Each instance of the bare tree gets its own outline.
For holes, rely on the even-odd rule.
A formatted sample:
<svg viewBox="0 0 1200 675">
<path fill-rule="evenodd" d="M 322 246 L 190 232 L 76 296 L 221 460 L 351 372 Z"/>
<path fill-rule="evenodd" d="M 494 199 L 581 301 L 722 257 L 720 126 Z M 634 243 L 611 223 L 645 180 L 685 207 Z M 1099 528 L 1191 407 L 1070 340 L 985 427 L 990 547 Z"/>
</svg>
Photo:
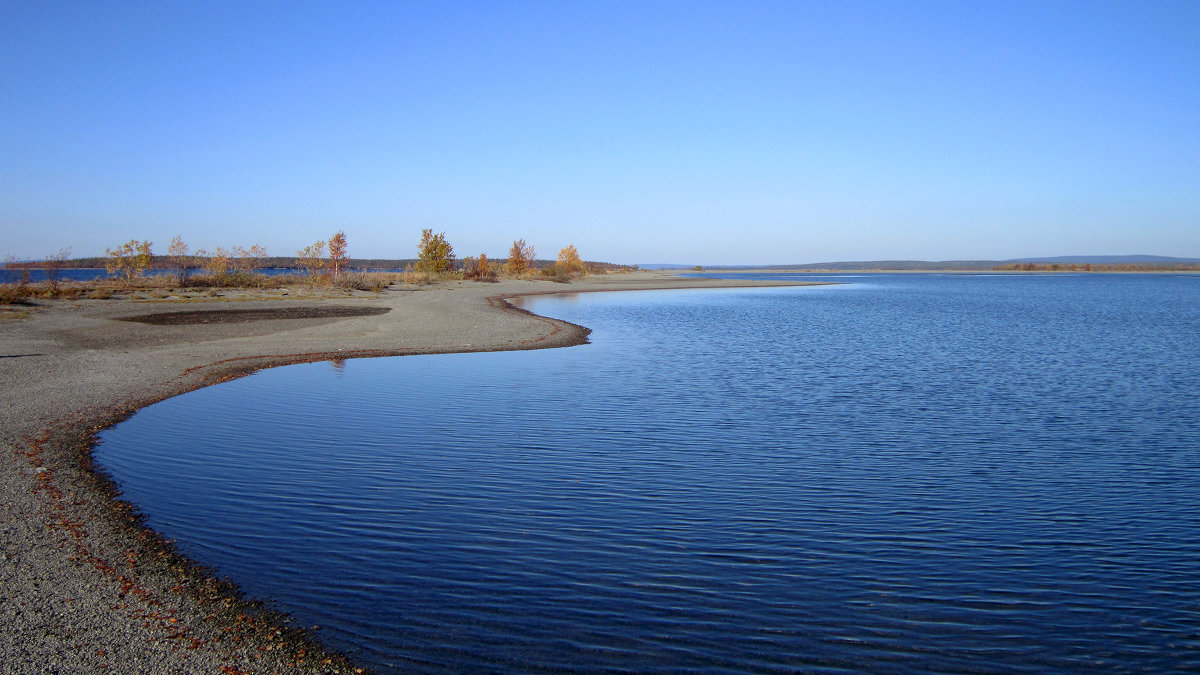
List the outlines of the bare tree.
<svg viewBox="0 0 1200 675">
<path fill-rule="evenodd" d="M 61 248 L 54 254 L 48 256 L 45 265 L 45 271 L 50 290 L 52 297 L 57 297 L 59 293 L 59 284 L 61 275 L 61 271 L 71 254 L 71 248 Z"/>
</svg>

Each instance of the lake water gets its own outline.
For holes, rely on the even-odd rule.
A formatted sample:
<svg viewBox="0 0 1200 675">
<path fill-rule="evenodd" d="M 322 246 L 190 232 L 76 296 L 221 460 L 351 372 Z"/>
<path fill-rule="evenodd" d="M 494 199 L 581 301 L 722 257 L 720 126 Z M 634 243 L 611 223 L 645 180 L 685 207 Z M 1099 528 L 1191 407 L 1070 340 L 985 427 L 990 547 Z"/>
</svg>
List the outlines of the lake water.
<svg viewBox="0 0 1200 675">
<path fill-rule="evenodd" d="M 557 350 L 356 360 L 279 368 L 156 404 L 104 434 L 96 456 L 158 529 L 189 554 L 320 631 L 320 638 L 382 672 L 611 670 L 1128 671 L 1197 671 L 1200 660 L 1200 277 L 1157 275 L 839 275 L 845 286 L 591 294 L 526 300 L 529 309 L 594 328 L 591 345 Z"/>
</svg>

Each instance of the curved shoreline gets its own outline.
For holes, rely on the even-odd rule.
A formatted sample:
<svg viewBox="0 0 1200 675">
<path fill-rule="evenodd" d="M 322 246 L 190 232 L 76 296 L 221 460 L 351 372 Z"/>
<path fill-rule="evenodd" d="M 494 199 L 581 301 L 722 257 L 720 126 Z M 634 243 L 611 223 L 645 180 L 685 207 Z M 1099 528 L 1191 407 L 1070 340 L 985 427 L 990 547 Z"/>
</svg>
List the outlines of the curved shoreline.
<svg viewBox="0 0 1200 675">
<path fill-rule="evenodd" d="M 165 313 L 179 309 L 174 303 L 146 305 L 127 301 L 63 302 L 23 320 L 0 323 L 4 354 L 0 355 L 0 400 L 6 421 L 0 439 L 8 450 L 0 461 L 0 499 L 2 503 L 0 581 L 6 590 L 0 600 L 0 659 L 13 673 L 42 672 L 49 666 L 69 672 L 101 672 L 113 666 L 145 672 L 359 672 L 350 661 L 323 648 L 285 615 L 271 612 L 183 556 L 144 525 L 133 508 L 120 500 L 117 486 L 93 466 L 91 452 L 97 433 L 145 406 L 182 393 L 279 365 L 349 358 L 549 348 L 586 343 L 589 329 L 513 306 L 509 297 L 603 291 L 803 285 L 794 283 L 691 279 L 657 273 L 593 278 L 547 291 L 547 282 L 507 281 L 500 284 L 458 284 L 316 300 L 282 301 L 304 307 L 314 302 L 390 308 L 372 316 L 267 320 L 254 323 L 153 326 L 118 321 L 136 313 Z M 280 300 L 257 300 L 248 303 L 278 309 Z"/>
</svg>

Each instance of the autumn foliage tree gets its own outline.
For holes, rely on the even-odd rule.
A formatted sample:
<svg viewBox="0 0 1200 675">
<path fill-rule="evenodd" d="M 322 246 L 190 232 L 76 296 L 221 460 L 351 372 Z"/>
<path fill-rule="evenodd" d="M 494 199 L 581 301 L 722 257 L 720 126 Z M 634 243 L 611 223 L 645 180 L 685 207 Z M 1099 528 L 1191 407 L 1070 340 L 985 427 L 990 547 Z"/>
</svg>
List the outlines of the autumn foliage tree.
<svg viewBox="0 0 1200 675">
<path fill-rule="evenodd" d="M 422 231 L 422 237 L 419 245 L 417 269 L 431 275 L 440 275 L 452 269 L 454 258 L 453 248 L 446 239 L 444 232 L 435 235 L 431 229 L 427 228 Z"/>
<path fill-rule="evenodd" d="M 181 236 L 177 235 L 171 239 L 168 249 L 168 259 L 173 268 L 178 269 L 180 283 L 185 284 L 190 271 L 197 266 L 195 259 L 190 253 L 190 248 L 187 244 L 183 242 Z"/>
<path fill-rule="evenodd" d="M 586 267 L 581 259 L 575 246 L 571 244 L 559 251 L 557 263 L 558 271 L 567 276 L 583 276 L 586 271 Z"/>
<path fill-rule="evenodd" d="M 504 270 L 506 274 L 519 277 L 525 274 L 531 270 L 534 263 L 536 253 L 532 245 L 527 245 L 524 239 L 515 240 L 508 254 L 508 258 L 504 266 Z"/>
<path fill-rule="evenodd" d="M 215 276 L 222 276 L 227 274 L 230 264 L 232 254 L 227 250 L 222 247 L 218 246 L 215 252 L 211 253 L 203 249 L 196 251 L 197 258 L 203 259 L 202 266 L 211 274 Z"/>
<path fill-rule="evenodd" d="M 343 231 L 339 231 L 331 236 L 328 241 L 329 259 L 329 267 L 332 277 L 337 278 L 346 266 L 348 259 L 347 243 L 345 235 Z"/>
<path fill-rule="evenodd" d="M 262 262 L 267 256 L 267 250 L 261 246 L 256 244 L 247 249 L 240 246 L 233 246 L 230 261 L 233 268 L 237 273 L 248 274 L 262 266 Z"/>
<path fill-rule="evenodd" d="M 320 273 L 324 268 L 327 262 L 324 260 L 325 246 L 325 240 L 318 240 L 317 242 L 297 251 L 297 262 L 298 266 L 305 270 L 310 277 Z"/>
<path fill-rule="evenodd" d="M 151 250 L 152 242 L 131 240 L 113 249 L 106 248 L 105 252 L 108 257 L 106 264 L 106 270 L 109 274 L 118 273 L 124 278 L 126 286 L 130 285 L 134 279 L 140 277 L 151 262 L 152 256 Z"/>
<path fill-rule="evenodd" d="M 481 253 L 478 258 L 468 257 L 463 259 L 463 272 L 465 277 L 471 279 L 478 281 L 494 281 L 496 277 L 496 265 L 488 260 L 486 253 Z"/>
</svg>

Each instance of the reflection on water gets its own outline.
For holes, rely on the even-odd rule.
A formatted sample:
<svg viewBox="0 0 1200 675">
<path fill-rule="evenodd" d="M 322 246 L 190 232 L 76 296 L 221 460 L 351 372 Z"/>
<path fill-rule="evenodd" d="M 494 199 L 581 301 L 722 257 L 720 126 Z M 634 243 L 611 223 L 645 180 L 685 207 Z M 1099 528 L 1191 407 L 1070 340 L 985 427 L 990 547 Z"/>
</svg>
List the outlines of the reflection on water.
<svg viewBox="0 0 1200 675">
<path fill-rule="evenodd" d="M 595 328 L 590 346 L 533 352 L 422 356 L 279 368 L 157 404 L 105 434 L 97 455 L 157 528 L 197 558 L 310 625 L 321 624 L 320 637 L 381 670 L 529 671 L 609 669 L 991 671 L 1065 669 L 1158 671 L 1200 669 L 1200 353 L 1200 308 L 1194 279 L 1162 276 L 1005 277 L 869 276 L 838 287 L 603 294 L 523 300 L 529 309 Z"/>
</svg>

